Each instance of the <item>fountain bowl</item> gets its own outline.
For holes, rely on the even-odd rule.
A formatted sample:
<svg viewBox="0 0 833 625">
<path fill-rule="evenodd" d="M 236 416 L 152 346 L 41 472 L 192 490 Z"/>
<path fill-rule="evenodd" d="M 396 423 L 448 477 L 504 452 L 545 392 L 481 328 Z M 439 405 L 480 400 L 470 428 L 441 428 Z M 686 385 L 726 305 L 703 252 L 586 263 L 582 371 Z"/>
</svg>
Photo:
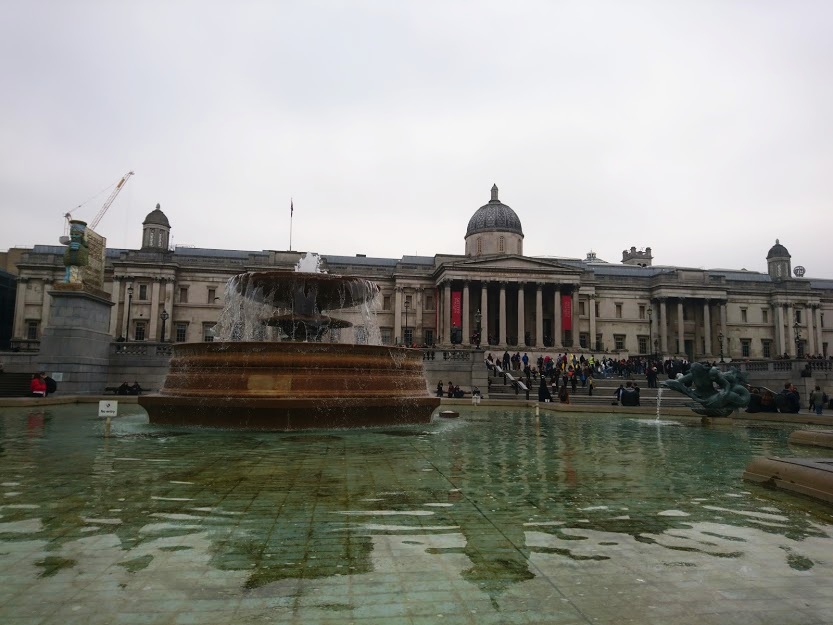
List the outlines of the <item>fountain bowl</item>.
<svg viewBox="0 0 833 625">
<path fill-rule="evenodd" d="M 207 342 L 174 345 L 168 376 L 158 394 L 140 396 L 138 402 L 148 413 L 151 424 L 275 430 L 283 431 L 319 428 L 341 428 L 386 425 L 428 423 L 440 400 L 429 395 L 422 369 L 422 351 L 399 347 L 308 342 Z"/>
</svg>

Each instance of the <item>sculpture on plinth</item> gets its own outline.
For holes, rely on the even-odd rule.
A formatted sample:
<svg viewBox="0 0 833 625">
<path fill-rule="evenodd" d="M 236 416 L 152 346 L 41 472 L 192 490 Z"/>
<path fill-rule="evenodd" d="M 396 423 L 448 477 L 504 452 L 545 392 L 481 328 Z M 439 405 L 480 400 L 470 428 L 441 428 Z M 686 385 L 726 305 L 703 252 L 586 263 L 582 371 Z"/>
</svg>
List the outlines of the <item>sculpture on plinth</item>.
<svg viewBox="0 0 833 625">
<path fill-rule="evenodd" d="M 71 284 L 82 284 L 82 268 L 88 265 L 89 261 L 88 246 L 86 239 L 86 222 L 78 220 L 71 220 L 69 223 L 69 234 L 70 240 L 67 248 L 64 253 L 64 264 L 66 268 L 64 279 L 64 283 Z"/>
<path fill-rule="evenodd" d="M 688 373 L 679 376 L 675 379 L 665 381 L 660 384 L 664 387 L 670 388 L 686 395 L 697 403 L 686 404 L 695 412 L 705 417 L 727 417 L 732 413 L 748 406 L 750 399 L 750 394 L 746 386 L 746 380 L 744 375 L 734 367 L 724 373 L 717 367 L 704 365 L 700 363 L 693 363 Z"/>
</svg>

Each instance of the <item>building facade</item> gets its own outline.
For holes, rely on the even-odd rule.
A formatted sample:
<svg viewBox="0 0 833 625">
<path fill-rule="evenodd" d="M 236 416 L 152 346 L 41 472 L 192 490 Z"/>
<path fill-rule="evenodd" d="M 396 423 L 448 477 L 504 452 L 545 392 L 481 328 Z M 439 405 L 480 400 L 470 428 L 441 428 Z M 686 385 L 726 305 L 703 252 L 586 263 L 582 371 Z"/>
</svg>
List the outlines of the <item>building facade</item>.
<svg viewBox="0 0 833 625">
<path fill-rule="evenodd" d="M 477 344 L 496 351 L 556 352 L 565 350 L 622 356 L 653 354 L 697 359 L 771 359 L 781 356 L 830 355 L 829 344 L 833 336 L 833 280 L 804 278 L 800 267 L 793 273 L 789 251 L 777 241 L 767 253 L 768 273 L 739 270 L 710 270 L 654 265 L 651 248 L 624 250 L 621 264 L 603 262 L 590 253 L 583 259 L 524 256 L 524 234 L 519 216 L 500 199 L 495 185 L 488 203 L 475 211 L 467 226 L 463 255 L 406 256 L 396 259 L 321 254 L 322 267 L 331 273 L 364 276 L 380 285 L 377 316 L 383 344 L 462 346 Z M 294 268 L 302 252 L 225 250 L 184 247 L 168 248 L 172 226 L 159 205 L 144 219 L 141 250 L 107 249 L 104 288 L 112 298 L 110 330 L 113 340 L 192 342 L 209 340 L 224 303 L 224 288 L 230 277 L 241 272 Z M 63 246 L 37 245 L 17 262 L 18 275 L 12 345 L 25 350 L 36 349 L 41 332 L 49 324 L 52 285 L 64 277 Z"/>
</svg>

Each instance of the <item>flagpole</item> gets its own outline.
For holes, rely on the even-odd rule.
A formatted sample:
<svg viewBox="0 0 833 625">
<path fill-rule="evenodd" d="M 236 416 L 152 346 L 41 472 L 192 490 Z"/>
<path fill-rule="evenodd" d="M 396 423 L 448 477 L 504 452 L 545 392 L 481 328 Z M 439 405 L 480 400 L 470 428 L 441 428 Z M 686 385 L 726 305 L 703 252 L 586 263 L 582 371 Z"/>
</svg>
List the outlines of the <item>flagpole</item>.
<svg viewBox="0 0 833 625">
<path fill-rule="evenodd" d="M 291 200 L 290 223 L 289 249 L 289 251 L 292 251 L 292 225 L 294 213 L 294 203 L 292 197 Z"/>
</svg>

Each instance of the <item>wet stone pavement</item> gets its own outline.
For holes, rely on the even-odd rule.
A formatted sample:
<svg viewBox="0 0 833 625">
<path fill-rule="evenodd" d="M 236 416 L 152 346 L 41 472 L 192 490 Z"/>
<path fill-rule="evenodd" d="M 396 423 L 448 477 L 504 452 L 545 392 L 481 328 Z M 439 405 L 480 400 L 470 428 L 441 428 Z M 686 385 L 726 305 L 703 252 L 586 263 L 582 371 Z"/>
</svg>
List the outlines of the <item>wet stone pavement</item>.
<svg viewBox="0 0 833 625">
<path fill-rule="evenodd" d="M 743 482 L 739 476 L 752 455 L 818 456 L 826 451 L 787 446 L 788 426 L 747 424 L 713 428 L 598 415 L 534 414 L 526 410 L 460 409 L 460 420 L 437 419 L 430 426 L 300 433 L 237 432 L 150 427 L 142 409 L 127 405 L 106 439 L 92 404 L 37 411 L 7 408 L 0 411 L 0 624 L 9 625 L 325 623 L 366 625 L 479 624 L 833 624 L 833 507 Z"/>
</svg>

